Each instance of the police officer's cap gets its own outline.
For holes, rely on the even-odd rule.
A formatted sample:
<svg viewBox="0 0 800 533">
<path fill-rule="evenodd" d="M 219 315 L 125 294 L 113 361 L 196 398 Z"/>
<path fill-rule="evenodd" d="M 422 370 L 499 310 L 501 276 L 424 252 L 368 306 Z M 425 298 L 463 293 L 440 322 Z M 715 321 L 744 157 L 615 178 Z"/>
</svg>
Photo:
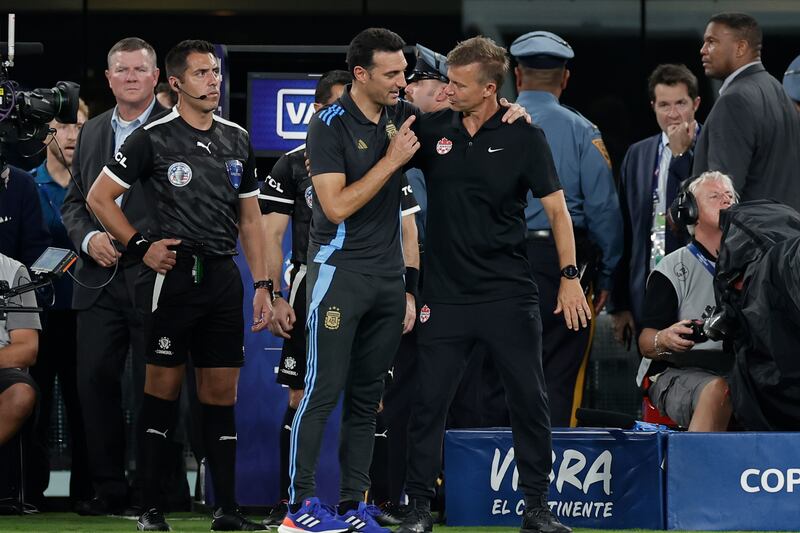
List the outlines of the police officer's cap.
<svg viewBox="0 0 800 533">
<path fill-rule="evenodd" d="M 539 69 L 551 69 L 564 66 L 566 61 L 574 57 L 574 53 L 571 47 L 564 39 L 553 33 L 545 31 L 533 31 L 521 36 L 514 41 L 510 48 L 511 55 L 515 57 L 520 65 L 530 68 Z"/>
<path fill-rule="evenodd" d="M 789 66 L 783 77 L 783 85 L 786 92 L 793 101 L 800 102 L 800 55 L 798 55 Z"/>
<path fill-rule="evenodd" d="M 412 73 L 407 78 L 407 82 L 414 82 L 429 79 L 433 79 L 448 83 L 446 57 L 424 46 L 416 44 L 416 63 Z"/>
</svg>

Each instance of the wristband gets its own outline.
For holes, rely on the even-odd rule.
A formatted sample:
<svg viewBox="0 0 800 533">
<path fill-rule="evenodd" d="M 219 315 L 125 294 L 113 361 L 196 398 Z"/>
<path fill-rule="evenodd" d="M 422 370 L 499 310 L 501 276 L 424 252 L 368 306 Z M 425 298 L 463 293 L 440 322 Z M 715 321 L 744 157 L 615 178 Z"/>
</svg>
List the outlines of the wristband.
<svg viewBox="0 0 800 533">
<path fill-rule="evenodd" d="M 283 298 L 283 296 L 280 290 L 276 290 L 272 292 L 272 299 L 273 303 L 276 299 L 280 298 Z"/>
<path fill-rule="evenodd" d="M 405 292 L 412 294 L 417 300 L 417 295 L 419 280 L 419 270 L 416 268 L 407 266 L 405 276 Z"/>
<path fill-rule="evenodd" d="M 265 280 L 259 280 L 254 282 L 253 285 L 254 291 L 260 289 L 266 289 L 271 298 L 272 297 L 273 291 L 273 282 L 270 278 Z"/>
<path fill-rule="evenodd" d="M 129 240 L 126 246 L 126 251 L 137 258 L 143 258 L 152 244 L 147 239 L 146 240 L 140 232 L 136 232 Z"/>
</svg>

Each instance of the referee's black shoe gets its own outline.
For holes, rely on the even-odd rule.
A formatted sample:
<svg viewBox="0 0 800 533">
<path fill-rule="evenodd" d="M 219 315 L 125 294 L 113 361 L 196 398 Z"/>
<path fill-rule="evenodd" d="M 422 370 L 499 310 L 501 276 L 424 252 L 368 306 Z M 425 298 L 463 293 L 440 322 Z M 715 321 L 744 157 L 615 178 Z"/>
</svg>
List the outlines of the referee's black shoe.
<svg viewBox="0 0 800 533">
<path fill-rule="evenodd" d="M 249 520 L 242 515 L 239 509 L 224 510 L 223 508 L 217 508 L 212 515 L 213 520 L 211 526 L 211 531 L 269 531 L 269 527 Z"/>
<path fill-rule="evenodd" d="M 151 508 L 140 516 L 137 522 L 137 529 L 140 531 L 172 531 L 162 512 L 156 508 Z"/>
<path fill-rule="evenodd" d="M 395 506 L 390 500 L 380 505 L 374 506 L 377 512 L 371 515 L 380 526 L 387 527 L 392 527 L 400 525 L 408 510 L 408 506 Z"/>
<path fill-rule="evenodd" d="M 526 506 L 523 517 L 520 533 L 571 533 L 572 529 L 560 523 L 550 510 L 546 497 L 542 497 L 540 501 L 533 506 Z"/>
<path fill-rule="evenodd" d="M 430 511 L 430 503 L 417 500 L 412 499 L 407 507 L 399 528 L 395 530 L 395 533 L 432 533 L 433 527 L 433 520 Z"/>
</svg>

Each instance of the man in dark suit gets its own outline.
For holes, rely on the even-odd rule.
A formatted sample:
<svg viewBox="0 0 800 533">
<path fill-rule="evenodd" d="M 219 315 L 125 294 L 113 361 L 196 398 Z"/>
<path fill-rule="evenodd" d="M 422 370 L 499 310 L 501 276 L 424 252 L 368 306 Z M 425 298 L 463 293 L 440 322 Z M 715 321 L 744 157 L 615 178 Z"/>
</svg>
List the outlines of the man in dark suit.
<svg viewBox="0 0 800 533">
<path fill-rule="evenodd" d="M 745 13 L 721 13 L 711 17 L 704 34 L 704 42 L 700 51 L 705 74 L 712 79 L 724 80 L 717 100 L 698 139 L 693 170 L 696 175 L 708 170 L 718 170 L 730 176 L 742 201 L 767 198 L 773 198 L 800 211 L 800 117 L 779 81 L 767 72 L 761 62 L 762 32 L 756 20 Z"/>
<path fill-rule="evenodd" d="M 685 65 L 664 64 L 658 66 L 651 75 L 648 83 L 650 100 L 661 132 L 635 143 L 628 149 L 621 167 L 619 193 L 625 231 L 623 256 L 616 271 L 613 291 L 609 304 L 615 337 L 619 341 L 633 339 L 639 325 L 644 303 L 645 283 L 649 272 L 662 257 L 686 244 L 683 239 L 665 228 L 665 212 L 677 194 L 680 183 L 690 176 L 695 141 L 700 127 L 694 117 L 700 103 L 697 79 Z"/>
<path fill-rule="evenodd" d="M 94 515 L 121 511 L 127 507 L 129 498 L 125 464 L 126 436 L 122 405 L 122 377 L 129 348 L 132 356 L 135 396 L 140 399 L 143 389 L 144 363 L 142 325 L 133 308 L 133 288 L 140 261 L 119 252 L 124 248 L 104 231 L 93 214 L 86 209 L 85 197 L 100 172 L 129 134 L 165 109 L 155 100 L 154 91 L 159 75 L 155 51 L 149 44 L 139 38 L 126 38 L 115 44 L 108 53 L 108 69 L 105 73 L 116 100 L 115 107 L 86 122 L 78 139 L 73 160 L 74 179 L 70 184 L 62 209 L 63 220 L 71 240 L 81 255 L 75 274 L 80 283 L 74 288 L 73 305 L 77 312 L 77 332 L 78 390 L 85 422 L 91 473 L 96 495 L 94 499 L 77 505 L 78 513 Z M 147 228 L 148 209 L 142 188 L 136 185 L 117 200 L 128 218 L 140 227 Z"/>
</svg>

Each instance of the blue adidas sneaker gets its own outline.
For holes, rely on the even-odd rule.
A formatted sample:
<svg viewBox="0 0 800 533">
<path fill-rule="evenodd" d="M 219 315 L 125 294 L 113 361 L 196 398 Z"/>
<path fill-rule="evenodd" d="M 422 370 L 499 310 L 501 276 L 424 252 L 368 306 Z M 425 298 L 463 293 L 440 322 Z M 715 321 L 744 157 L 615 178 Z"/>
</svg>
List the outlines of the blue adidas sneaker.
<svg viewBox="0 0 800 533">
<path fill-rule="evenodd" d="M 350 525 L 344 522 L 336 516 L 335 510 L 331 507 L 323 504 L 315 497 L 304 500 L 302 507 L 296 513 L 288 512 L 278 528 L 278 533 L 343 533 L 351 530 Z"/>
<path fill-rule="evenodd" d="M 357 509 L 352 509 L 338 516 L 338 519 L 350 527 L 356 533 L 391 533 L 389 529 L 381 527 L 376 521 L 374 517 L 381 512 L 376 506 L 360 502 Z"/>
</svg>

